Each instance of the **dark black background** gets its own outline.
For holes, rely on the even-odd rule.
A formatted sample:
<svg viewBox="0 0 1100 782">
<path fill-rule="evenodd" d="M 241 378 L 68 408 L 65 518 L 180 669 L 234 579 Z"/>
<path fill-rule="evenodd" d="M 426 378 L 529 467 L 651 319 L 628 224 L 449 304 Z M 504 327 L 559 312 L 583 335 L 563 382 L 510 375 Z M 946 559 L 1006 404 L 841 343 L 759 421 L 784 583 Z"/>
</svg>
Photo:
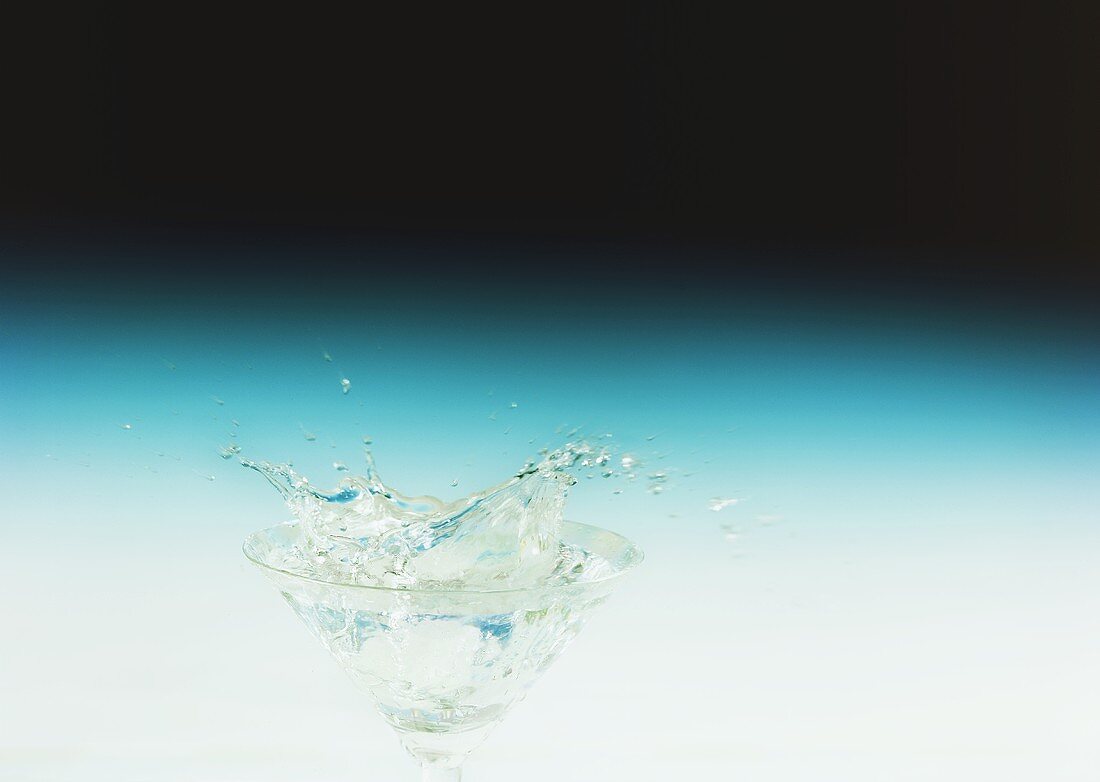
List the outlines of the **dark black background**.
<svg viewBox="0 0 1100 782">
<path fill-rule="evenodd" d="M 824 279 L 907 278 L 1073 289 L 1097 283 L 1100 225 L 1100 5 L 1084 2 L 707 3 L 550 5 L 364 4 L 342 9 L 302 3 L 291 10 L 149 3 L 40 8 L 5 25 L 0 227 L 9 263 L 48 247 L 78 257 L 82 248 L 97 248 L 96 262 L 106 275 L 144 262 L 118 248 L 131 245 L 278 248 L 339 244 L 346 248 L 414 243 L 466 248 L 463 264 L 479 266 L 477 248 L 606 248 L 600 264 L 664 264 L 676 248 L 677 270 L 727 282 L 775 261 L 796 274 Z M 367 269 L 350 250 L 342 260 L 348 274 Z M 481 266 L 501 260 L 488 251 Z"/>
</svg>

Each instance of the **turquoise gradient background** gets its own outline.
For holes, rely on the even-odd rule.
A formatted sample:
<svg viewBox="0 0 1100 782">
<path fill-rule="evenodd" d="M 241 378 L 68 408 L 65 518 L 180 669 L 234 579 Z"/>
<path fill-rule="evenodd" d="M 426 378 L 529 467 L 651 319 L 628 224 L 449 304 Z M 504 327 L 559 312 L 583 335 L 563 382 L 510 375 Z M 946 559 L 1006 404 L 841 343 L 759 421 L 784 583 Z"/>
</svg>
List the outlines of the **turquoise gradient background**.
<svg viewBox="0 0 1100 782">
<path fill-rule="evenodd" d="M 274 490 L 217 451 L 235 441 L 249 457 L 291 461 L 318 483 L 338 478 L 331 462 L 360 465 L 360 437 L 370 434 L 381 475 L 400 490 L 450 497 L 498 482 L 566 427 L 604 433 L 670 479 L 660 495 L 598 478 L 581 480 L 570 496 L 569 517 L 610 527 L 639 541 L 648 563 L 472 760 L 469 779 L 657 779 L 673 773 L 760 780 L 1093 779 L 1100 693 L 1100 359 L 1097 320 L 1084 305 L 1031 299 L 1025 292 L 972 297 L 925 290 L 821 288 L 778 282 L 716 288 L 570 282 L 489 287 L 426 279 L 395 284 L 323 278 L 324 261 L 303 261 L 301 273 L 277 282 L 206 279 L 180 286 L 70 279 L 11 282 L 0 295 L 0 468 L 4 477 L 5 582 L 0 681 L 9 709 L 0 709 L 0 767 L 10 779 L 337 779 L 414 778 L 393 737 L 239 556 L 244 535 L 287 516 Z M 715 496 L 740 499 L 720 512 L 707 507 Z"/>
</svg>

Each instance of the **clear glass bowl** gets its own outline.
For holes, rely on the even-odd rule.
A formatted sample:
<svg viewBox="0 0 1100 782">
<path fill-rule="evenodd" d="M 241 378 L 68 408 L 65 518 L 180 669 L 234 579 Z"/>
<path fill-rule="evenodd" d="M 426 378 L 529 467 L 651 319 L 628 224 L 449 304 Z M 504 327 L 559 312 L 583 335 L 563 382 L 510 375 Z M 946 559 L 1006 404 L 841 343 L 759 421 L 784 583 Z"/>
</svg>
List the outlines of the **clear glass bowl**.
<svg viewBox="0 0 1100 782">
<path fill-rule="evenodd" d="M 286 523 L 250 535 L 244 545 L 244 554 L 263 571 L 317 639 L 328 649 L 356 684 L 371 696 L 383 717 L 397 731 L 404 746 L 423 766 L 425 780 L 459 780 L 461 763 L 576 636 L 594 609 L 605 601 L 623 576 L 643 560 L 641 549 L 619 534 L 588 525 L 565 521 L 561 531 L 563 541 L 605 558 L 612 566 L 610 571 L 589 581 L 509 589 L 457 590 L 407 589 L 323 581 L 286 568 L 287 554 L 298 541 L 297 523 Z"/>
</svg>

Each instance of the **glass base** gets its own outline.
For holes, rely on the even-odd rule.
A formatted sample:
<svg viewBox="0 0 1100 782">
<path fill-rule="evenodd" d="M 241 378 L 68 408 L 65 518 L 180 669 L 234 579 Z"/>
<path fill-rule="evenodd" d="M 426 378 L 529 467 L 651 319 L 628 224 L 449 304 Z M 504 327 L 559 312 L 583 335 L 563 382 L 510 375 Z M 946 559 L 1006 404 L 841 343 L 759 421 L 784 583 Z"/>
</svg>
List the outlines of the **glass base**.
<svg viewBox="0 0 1100 782">
<path fill-rule="evenodd" d="M 460 782 L 461 776 L 461 766 L 447 766 L 436 763 L 424 763 L 422 766 L 422 782 Z"/>
</svg>

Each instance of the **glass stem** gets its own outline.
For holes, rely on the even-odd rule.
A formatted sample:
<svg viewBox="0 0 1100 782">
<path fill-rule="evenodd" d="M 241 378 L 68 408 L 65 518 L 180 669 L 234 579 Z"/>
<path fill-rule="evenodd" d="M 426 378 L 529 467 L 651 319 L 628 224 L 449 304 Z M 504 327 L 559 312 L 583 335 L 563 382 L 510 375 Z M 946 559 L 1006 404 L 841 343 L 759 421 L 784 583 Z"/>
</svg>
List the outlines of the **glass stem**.
<svg viewBox="0 0 1100 782">
<path fill-rule="evenodd" d="M 461 766 L 450 767 L 434 763 L 426 762 L 422 764 L 422 782 L 460 782 L 461 778 Z"/>
</svg>

